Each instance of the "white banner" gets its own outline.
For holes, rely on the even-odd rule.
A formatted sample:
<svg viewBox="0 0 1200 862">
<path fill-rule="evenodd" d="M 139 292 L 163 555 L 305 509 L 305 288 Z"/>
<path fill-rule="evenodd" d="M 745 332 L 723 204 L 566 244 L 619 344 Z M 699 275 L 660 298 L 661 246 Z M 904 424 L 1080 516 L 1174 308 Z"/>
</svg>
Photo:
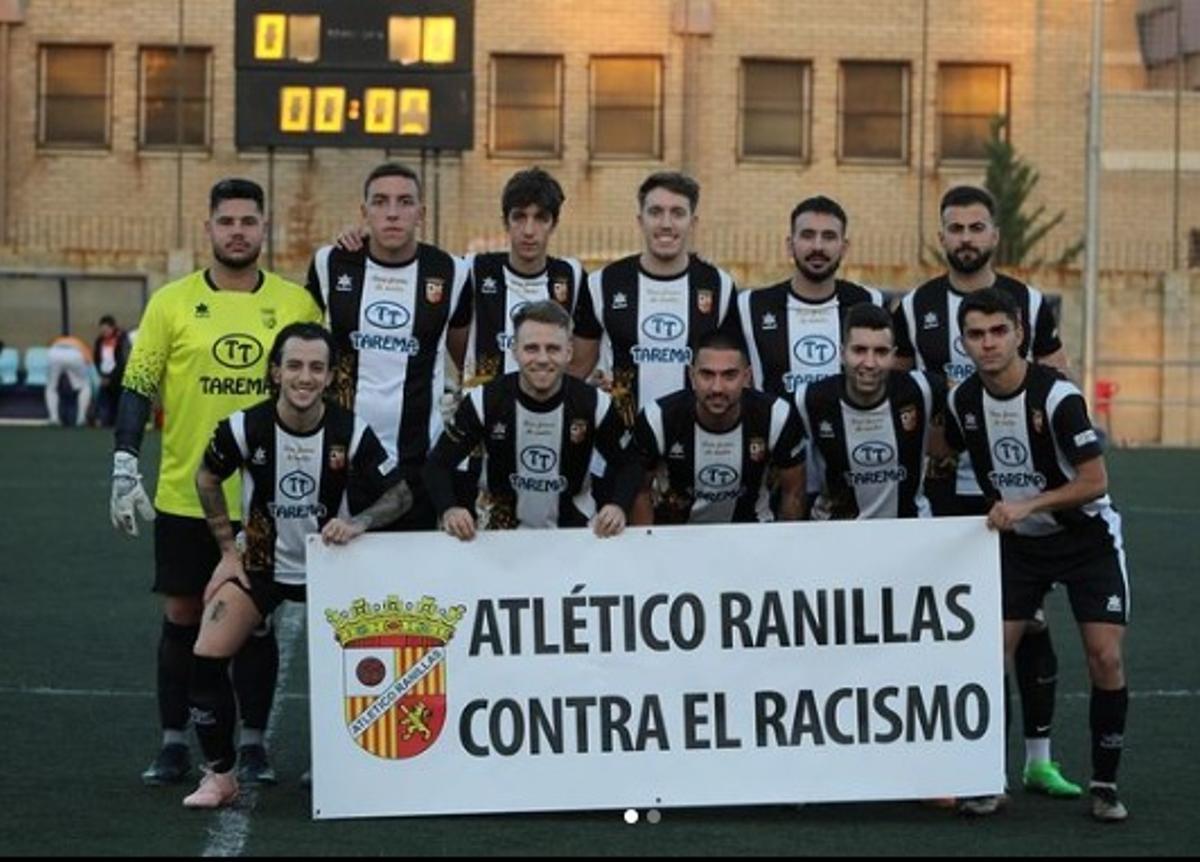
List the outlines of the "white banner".
<svg viewBox="0 0 1200 862">
<path fill-rule="evenodd" d="M 1004 787 L 1002 641 L 998 541 L 979 518 L 945 519 L 631 529 L 617 539 L 599 540 L 584 530 L 490 532 L 466 544 L 439 533 L 368 535 L 345 547 L 328 548 L 312 536 L 307 551 L 314 818 L 922 798 L 1000 793 Z"/>
</svg>

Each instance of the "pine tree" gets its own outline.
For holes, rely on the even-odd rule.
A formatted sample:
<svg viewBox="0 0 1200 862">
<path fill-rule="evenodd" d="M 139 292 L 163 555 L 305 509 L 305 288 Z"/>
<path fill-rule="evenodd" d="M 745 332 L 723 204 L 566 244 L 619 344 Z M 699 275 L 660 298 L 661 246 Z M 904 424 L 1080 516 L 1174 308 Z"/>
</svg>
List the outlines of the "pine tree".
<svg viewBox="0 0 1200 862">
<path fill-rule="evenodd" d="M 1042 266 L 1044 259 L 1026 260 L 1033 247 L 1065 218 L 1065 210 L 1047 219 L 1045 205 L 1040 205 L 1030 213 L 1025 211 L 1028 200 L 1040 178 L 1039 172 L 1018 155 L 1013 145 L 1001 136 L 1008 119 L 998 116 L 992 121 L 989 140 L 986 145 L 987 165 L 985 187 L 994 198 L 996 205 L 995 222 L 1000 231 L 1000 240 L 994 260 L 998 266 Z M 1055 261 L 1055 265 L 1065 265 L 1075 258 L 1083 248 L 1082 240 L 1070 247 Z"/>
</svg>

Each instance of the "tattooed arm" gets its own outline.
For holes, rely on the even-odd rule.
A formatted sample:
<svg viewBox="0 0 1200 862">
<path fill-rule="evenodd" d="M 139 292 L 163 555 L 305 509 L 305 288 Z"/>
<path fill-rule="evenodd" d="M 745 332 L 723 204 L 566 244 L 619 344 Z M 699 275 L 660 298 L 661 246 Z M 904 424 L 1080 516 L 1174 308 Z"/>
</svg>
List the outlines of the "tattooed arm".
<svg viewBox="0 0 1200 862">
<path fill-rule="evenodd" d="M 221 478 L 202 463 L 197 472 L 195 482 L 198 494 L 210 530 L 221 552 L 221 557 L 204 592 L 204 602 L 208 603 L 224 582 L 236 579 L 249 590 L 250 582 L 238 551 L 221 484 Z"/>
<path fill-rule="evenodd" d="M 413 495 L 407 482 L 401 480 L 383 493 L 375 503 L 360 513 L 346 520 L 335 518 L 331 519 L 321 531 L 322 538 L 325 544 L 346 544 L 371 528 L 389 524 L 401 517 L 411 509 L 413 502 Z"/>
</svg>

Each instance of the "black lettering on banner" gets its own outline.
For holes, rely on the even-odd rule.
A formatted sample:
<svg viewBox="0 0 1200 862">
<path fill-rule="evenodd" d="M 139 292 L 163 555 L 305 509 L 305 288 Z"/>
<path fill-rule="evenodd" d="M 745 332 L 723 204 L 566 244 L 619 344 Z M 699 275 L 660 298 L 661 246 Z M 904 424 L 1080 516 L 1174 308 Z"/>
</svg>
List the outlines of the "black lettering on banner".
<svg viewBox="0 0 1200 862">
<path fill-rule="evenodd" d="M 787 707 L 787 700 L 781 693 L 773 691 L 756 691 L 755 696 L 755 716 L 756 746 L 760 748 L 767 747 L 771 744 L 767 732 L 773 732 L 775 745 L 782 748 L 788 744 L 782 719 Z"/>
<path fill-rule="evenodd" d="M 835 644 L 840 645 L 846 645 L 846 617 L 845 594 L 844 590 L 837 589 L 833 591 L 834 605 L 834 627 L 835 631 L 834 640 Z"/>
<path fill-rule="evenodd" d="M 929 631 L 932 635 L 932 640 L 940 641 L 945 639 L 944 630 L 940 619 L 934 587 L 922 586 L 918 590 L 914 608 L 910 637 L 915 642 L 921 641 L 922 632 Z"/>
<path fill-rule="evenodd" d="M 874 742 L 886 744 L 898 741 L 903 734 L 904 726 L 899 714 L 890 707 L 888 701 L 899 695 L 899 689 L 893 685 L 877 690 L 873 699 L 875 713 L 889 723 L 889 730 L 885 733 L 875 733 Z"/>
<path fill-rule="evenodd" d="M 486 645 L 490 647 L 492 655 L 504 655 L 504 647 L 498 631 L 498 624 L 492 602 L 487 599 L 483 599 L 477 604 L 472 630 L 469 651 L 469 655 L 473 657 L 480 655 L 482 645 Z"/>
<path fill-rule="evenodd" d="M 817 591 L 817 606 L 815 612 L 806 592 L 797 590 L 793 592 L 794 617 L 798 622 L 799 632 L 796 638 L 796 646 L 806 645 L 806 632 L 812 632 L 815 645 L 826 645 L 829 641 L 828 609 L 827 592 L 822 589 Z"/>
<path fill-rule="evenodd" d="M 521 626 L 520 611 L 530 608 L 530 600 L 526 598 L 505 598 L 498 601 L 500 608 L 508 613 L 509 627 L 509 649 L 511 655 L 521 655 Z"/>
<path fill-rule="evenodd" d="M 866 627 L 867 614 L 865 604 L 865 592 L 861 589 L 855 589 L 852 596 L 854 623 L 854 644 L 874 644 L 880 641 L 879 635 L 868 631 Z"/>
<path fill-rule="evenodd" d="M 968 608 L 959 602 L 960 597 L 970 596 L 971 586 L 967 584 L 957 584 L 949 589 L 946 596 L 947 611 L 962 622 L 962 628 L 956 632 L 947 632 L 947 639 L 951 641 L 961 641 L 970 638 L 974 632 L 976 625 L 974 617 Z"/>
<path fill-rule="evenodd" d="M 629 751 L 633 749 L 633 743 L 627 726 L 632 715 L 632 708 L 628 700 L 622 697 L 610 696 L 601 699 L 601 750 L 606 753 L 611 753 L 614 748 L 614 737 L 620 737 L 620 751 Z"/>
<path fill-rule="evenodd" d="M 600 652 L 606 654 L 611 653 L 612 649 L 612 610 L 620 605 L 620 600 L 619 596 L 593 596 L 588 599 L 589 606 L 598 609 L 600 614 L 599 628 L 600 632 Z"/>
<path fill-rule="evenodd" d="M 472 734 L 472 721 L 475 713 L 487 709 L 487 700 L 478 699 L 469 702 L 460 713 L 459 724 L 459 732 L 460 742 L 466 752 L 474 757 L 487 757 L 490 753 L 488 748 L 477 743 Z"/>
<path fill-rule="evenodd" d="M 544 599 L 535 597 L 532 601 L 532 607 L 534 630 L 534 655 L 551 655 L 560 653 L 560 645 L 547 641 L 545 626 Z"/>
<path fill-rule="evenodd" d="M 530 701 L 530 754 L 537 755 L 541 753 L 544 738 L 551 754 L 563 754 L 563 722 L 562 701 L 558 698 L 551 698 L 551 714 L 547 715 L 546 710 L 541 701 L 534 699 Z"/>
<path fill-rule="evenodd" d="M 931 708 L 927 709 L 921 689 L 917 686 L 909 686 L 908 691 L 908 705 L 906 741 L 911 742 L 917 738 L 917 728 L 919 724 L 922 741 L 932 741 L 941 725 L 941 738 L 945 741 L 951 740 L 950 712 L 948 692 L 946 686 L 939 685 L 934 688 Z"/>
<path fill-rule="evenodd" d="M 769 591 L 764 594 L 755 646 L 759 648 L 766 646 L 768 636 L 772 636 L 779 647 L 790 647 L 790 638 L 788 637 L 787 626 L 779 593 L 775 591 Z"/>
<path fill-rule="evenodd" d="M 656 608 L 666 604 L 668 600 L 668 595 L 659 593 L 649 596 L 643 605 L 639 616 L 641 639 L 652 651 L 663 652 L 669 650 L 670 643 L 659 638 L 653 632 L 653 615 Z"/>
<path fill-rule="evenodd" d="M 976 683 L 971 683 L 964 686 L 958 693 L 955 700 L 955 723 L 958 733 L 967 740 L 974 741 L 983 737 L 987 732 L 990 722 L 990 706 L 986 690 L 980 685 Z M 968 713 L 968 701 L 974 701 L 975 723 L 970 723 Z"/>
<path fill-rule="evenodd" d="M 492 746 L 496 753 L 503 756 L 510 756 L 515 754 L 520 750 L 525 734 L 524 718 L 517 703 L 510 699 L 502 699 L 495 704 L 490 713 L 489 726 L 489 738 Z M 511 729 L 511 738 L 506 741 L 503 735 L 503 727 L 502 722 L 506 713 L 511 716 L 509 722 Z"/>
<path fill-rule="evenodd" d="M 833 742 L 845 745 L 853 744 L 855 740 L 854 736 L 843 733 L 838 724 L 838 709 L 842 701 L 853 696 L 853 689 L 847 688 L 839 688 L 832 692 L 826 700 L 824 713 L 826 731 Z"/>
<path fill-rule="evenodd" d="M 706 626 L 703 602 L 697 595 L 685 593 L 678 596 L 672 601 L 670 609 L 670 628 L 672 641 L 679 648 L 686 651 L 694 650 L 701 645 L 705 634 Z M 684 610 L 690 610 L 691 636 L 686 638 L 684 630 Z"/>
<path fill-rule="evenodd" d="M 581 584 L 574 588 L 571 596 L 563 598 L 563 642 L 562 649 L 564 654 L 587 653 L 589 649 L 588 643 L 577 640 L 577 632 L 586 628 L 587 620 L 576 616 L 577 611 L 586 606 L 588 600 L 577 595 L 585 586 Z"/>
<path fill-rule="evenodd" d="M 700 734 L 700 728 L 708 724 L 709 717 L 701 711 L 700 707 L 707 704 L 708 698 L 707 693 L 684 693 L 683 698 L 684 728 L 684 746 L 685 750 L 707 749 L 711 747 L 711 742 Z"/>
<path fill-rule="evenodd" d="M 747 621 L 751 611 L 751 601 L 745 593 L 733 592 L 731 593 L 722 593 L 720 597 L 721 609 L 721 645 L 723 649 L 731 649 L 734 645 L 733 640 L 735 628 L 740 636 L 740 646 L 748 646 L 752 639 Z"/>
<path fill-rule="evenodd" d="M 908 635 L 903 632 L 896 631 L 894 626 L 895 618 L 893 589 L 884 587 L 881 598 L 884 626 L 883 643 L 903 643 L 909 640 Z"/>
<path fill-rule="evenodd" d="M 589 707 L 594 707 L 597 703 L 597 698 L 589 696 L 579 697 L 567 697 L 564 702 L 567 707 L 575 711 L 576 731 L 576 752 L 586 754 L 589 750 L 589 727 L 587 711 Z"/>
<path fill-rule="evenodd" d="M 622 597 L 622 605 L 624 629 L 625 652 L 632 653 L 636 651 L 637 635 L 637 617 L 635 611 L 634 596 L 627 595 Z"/>
</svg>

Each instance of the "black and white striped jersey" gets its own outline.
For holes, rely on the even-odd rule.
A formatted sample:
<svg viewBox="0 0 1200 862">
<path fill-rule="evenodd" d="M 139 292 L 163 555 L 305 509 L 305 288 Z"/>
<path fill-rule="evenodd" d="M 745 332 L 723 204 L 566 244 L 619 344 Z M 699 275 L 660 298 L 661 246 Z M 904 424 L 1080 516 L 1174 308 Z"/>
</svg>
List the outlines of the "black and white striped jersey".
<svg viewBox="0 0 1200 862">
<path fill-rule="evenodd" d="M 803 429 L 794 408 L 786 401 L 749 388 L 742 394 L 740 421 L 730 430 L 715 433 L 700 425 L 696 415 L 696 395 L 690 390 L 679 391 L 645 407 L 638 417 L 634 437 L 645 470 L 653 471 L 665 464 L 666 484 L 655 507 L 655 524 L 754 522 L 773 520 L 766 482 L 769 467 L 787 469 L 803 463 L 806 449 Z"/>
<path fill-rule="evenodd" d="M 721 327 L 730 311 L 736 286 L 728 273 L 692 254 L 687 269 L 674 277 L 651 276 L 641 268 L 637 254 L 612 263 L 591 274 L 576 319 L 576 334 L 584 338 L 601 339 L 599 366 L 613 374 L 612 395 L 626 423 L 632 427 L 637 411 L 659 398 L 689 385 L 686 371 L 699 338 Z"/>
<path fill-rule="evenodd" d="M 518 369 L 511 352 L 514 334 L 513 317 L 524 305 L 541 300 L 554 300 L 574 317 L 579 297 L 586 288 L 586 273 L 577 259 L 549 257 L 543 272 L 528 276 L 517 273 L 507 266 L 508 253 L 499 252 L 468 256 L 470 275 L 463 299 L 450 322 L 451 329 L 470 324 L 463 379 L 478 384 Z"/>
<path fill-rule="evenodd" d="M 923 490 L 925 460 L 931 417 L 941 414 L 945 405 L 945 387 L 941 381 L 916 370 L 906 373 L 891 373 L 882 401 L 872 407 L 861 407 L 848 399 L 844 373 L 798 388 L 794 398 L 824 480 L 813 509 L 813 519 L 855 519 L 928 517 L 932 514 Z"/>
<path fill-rule="evenodd" d="M 219 423 L 203 458 L 206 468 L 223 479 L 241 469 L 244 545 L 243 560 L 247 571 L 272 577 L 283 584 L 304 584 L 306 536 L 319 531 L 332 517 L 345 517 L 371 506 L 397 478 L 392 470 L 394 464 L 367 423 L 337 405 L 327 404 L 322 422 L 306 434 L 291 431 L 279 420 L 273 399 L 234 413 Z"/>
<path fill-rule="evenodd" d="M 977 373 L 956 387 L 949 395 L 945 434 L 950 447 L 969 452 L 977 480 L 987 499 L 1021 501 L 1067 484 L 1077 476 L 1077 465 L 1103 454 L 1098 436 L 1090 422 L 1080 389 L 1053 369 L 1029 362 L 1024 382 L 1014 394 L 1001 398 L 989 394 Z M 1093 523 L 1098 519 L 1111 521 L 1111 504 L 1107 495 L 1075 509 L 1036 513 L 1016 526 L 1018 535 L 1045 536 Z"/>
<path fill-rule="evenodd" d="M 613 500 L 628 512 L 640 480 L 640 470 L 625 445 L 626 429 L 607 394 L 573 377 L 565 376 L 559 393 L 543 403 L 531 398 L 519 388 L 519 373 L 511 373 L 468 391 L 434 448 L 425 471 L 426 484 L 439 515 L 456 505 L 451 473 L 481 442 L 484 450 L 482 485 L 491 502 L 490 528 L 584 527 L 607 499 L 595 500 L 592 480 L 604 479 L 604 487 L 612 487 Z"/>
<path fill-rule="evenodd" d="M 845 315 L 849 308 L 857 304 L 867 302 L 882 306 L 885 300 L 879 290 L 838 279 L 831 298 L 814 303 L 796 295 L 789 280 L 772 286 L 741 292 L 737 298 L 737 316 L 748 351 L 756 387 L 772 395 L 787 398 L 799 387 L 840 373 L 841 334 Z"/>
<path fill-rule="evenodd" d="M 404 266 L 379 263 L 364 251 L 348 252 L 335 246 L 321 247 L 313 257 L 306 285 L 325 312 L 327 324 L 338 346 L 339 357 L 332 389 L 339 403 L 365 420 L 379 437 L 385 449 L 408 473 L 420 466 L 441 427 L 441 416 L 436 407 L 444 388 L 447 325 L 462 296 L 468 273 L 466 263 L 435 247 L 420 243 L 416 257 Z"/>
<path fill-rule="evenodd" d="M 944 274 L 919 286 L 904 296 L 894 314 L 897 356 L 914 358 L 916 368 L 941 375 L 952 388 L 974 373 L 975 365 L 966 351 L 958 324 L 958 309 L 965 294 L 953 289 L 948 275 Z M 997 274 L 994 286 L 1010 294 L 1017 304 L 1024 332 L 1020 353 L 1026 360 L 1040 358 L 1057 352 L 1062 346 L 1053 314 L 1042 293 L 1035 288 L 1003 274 Z M 981 493 L 968 457 L 959 460 L 955 492 L 962 496 L 977 496 Z"/>
</svg>

